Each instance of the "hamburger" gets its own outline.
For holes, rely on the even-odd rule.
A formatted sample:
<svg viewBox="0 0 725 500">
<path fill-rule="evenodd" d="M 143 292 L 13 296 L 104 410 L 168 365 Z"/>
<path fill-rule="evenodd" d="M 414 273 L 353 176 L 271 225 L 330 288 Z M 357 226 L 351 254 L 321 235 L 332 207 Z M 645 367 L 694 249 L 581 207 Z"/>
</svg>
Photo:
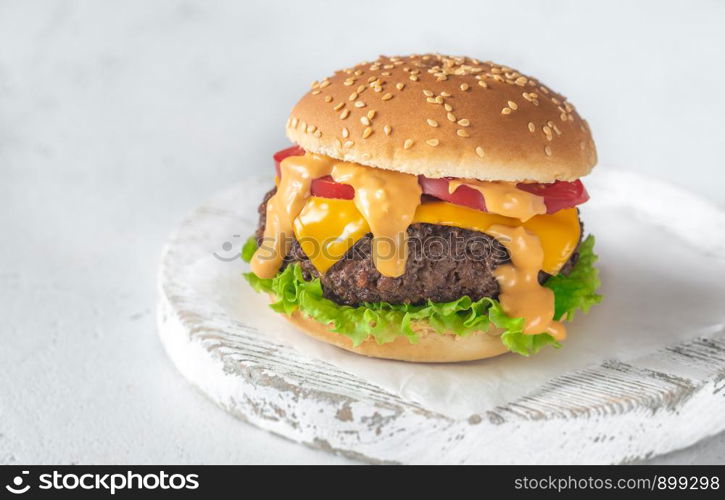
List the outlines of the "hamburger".
<svg viewBox="0 0 725 500">
<path fill-rule="evenodd" d="M 593 236 L 584 237 L 578 207 L 590 198 L 580 179 L 596 165 L 596 149 L 587 123 L 568 100 L 536 79 L 505 66 L 472 58 L 430 54 L 395 57 L 384 57 L 343 69 L 315 83 L 294 107 L 285 127 L 293 146 L 275 154 L 275 184 L 259 205 L 259 226 L 242 251 L 252 270 L 244 276 L 256 290 L 270 295 L 272 307 L 306 333 L 322 341 L 367 356 L 419 362 L 446 362 L 482 359 L 510 351 L 527 356 L 546 346 L 558 347 L 567 336 L 565 323 L 600 300 Z"/>
</svg>

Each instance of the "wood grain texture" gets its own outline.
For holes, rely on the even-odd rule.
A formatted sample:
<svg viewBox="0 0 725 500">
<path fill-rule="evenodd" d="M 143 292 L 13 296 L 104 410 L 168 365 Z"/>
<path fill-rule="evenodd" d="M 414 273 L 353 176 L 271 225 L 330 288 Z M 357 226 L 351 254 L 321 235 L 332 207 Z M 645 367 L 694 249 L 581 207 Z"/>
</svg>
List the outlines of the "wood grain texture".
<svg viewBox="0 0 725 500">
<path fill-rule="evenodd" d="M 428 410 L 323 361 L 306 357 L 292 348 L 272 340 L 264 332 L 229 317 L 183 279 L 183 270 L 206 250 L 203 243 L 222 218 L 236 218 L 251 228 L 254 217 L 239 199 L 261 194 L 265 182 L 254 180 L 215 197 L 188 217 L 164 249 L 159 279 L 158 330 L 166 350 L 183 375 L 222 408 L 245 421 L 304 444 L 373 463 L 618 463 L 638 460 L 686 446 L 725 429 L 725 333 L 721 330 L 694 340 L 657 351 L 628 363 L 612 360 L 593 367 L 559 376 L 542 385 L 537 392 L 486 412 L 463 419 Z"/>
</svg>

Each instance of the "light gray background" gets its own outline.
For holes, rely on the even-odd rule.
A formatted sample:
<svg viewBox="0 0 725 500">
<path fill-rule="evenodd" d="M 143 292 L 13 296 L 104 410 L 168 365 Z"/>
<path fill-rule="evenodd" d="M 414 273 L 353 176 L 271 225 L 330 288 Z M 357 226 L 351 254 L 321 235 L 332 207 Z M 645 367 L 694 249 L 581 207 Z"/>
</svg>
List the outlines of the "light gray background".
<svg viewBox="0 0 725 500">
<path fill-rule="evenodd" d="M 385 54 L 437 51 L 499 61 L 533 74 L 569 97 L 592 125 L 602 164 L 634 169 L 674 182 L 725 206 L 725 91 L 725 2 L 530 2 L 380 1 L 352 2 L 0 1 L 0 463 L 348 463 L 343 459 L 296 445 L 241 423 L 214 407 L 182 380 L 162 351 L 154 327 L 155 274 L 163 241 L 186 213 L 209 196 L 250 174 L 271 173 L 270 153 L 287 144 L 282 131 L 289 109 L 312 81 L 351 63 Z M 725 437 L 721 435 L 685 451 L 654 459 L 654 463 L 725 463 Z"/>
</svg>

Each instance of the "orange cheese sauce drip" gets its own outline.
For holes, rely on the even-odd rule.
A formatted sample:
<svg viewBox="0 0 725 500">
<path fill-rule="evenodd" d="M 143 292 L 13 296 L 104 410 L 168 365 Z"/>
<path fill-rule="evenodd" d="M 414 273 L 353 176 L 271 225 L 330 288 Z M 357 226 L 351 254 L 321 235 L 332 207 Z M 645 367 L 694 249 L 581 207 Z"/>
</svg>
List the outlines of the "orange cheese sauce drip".
<svg viewBox="0 0 725 500">
<path fill-rule="evenodd" d="M 450 180 L 448 189 L 451 195 L 460 186 L 466 186 L 479 192 L 484 198 L 486 209 L 489 213 L 493 213 L 525 221 L 536 215 L 545 214 L 547 210 L 543 197 L 518 189 L 515 182 L 481 181 L 473 179 L 462 179 L 460 180 Z"/>
<path fill-rule="evenodd" d="M 289 252 L 293 235 L 293 223 L 310 196 L 310 187 L 313 179 L 330 174 L 334 162 L 329 158 L 312 154 L 302 156 L 290 157 L 283 160 L 280 166 L 282 174 L 277 186 L 277 192 L 268 200 L 265 229 L 262 243 L 253 256 L 250 262 L 252 272 L 261 278 L 272 278 L 277 274 L 284 258 Z"/>
<path fill-rule="evenodd" d="M 524 334 L 550 333 L 557 341 L 566 338 L 566 330 L 563 324 L 553 320 L 554 312 L 554 292 L 538 283 L 538 274 L 543 265 L 544 255 L 543 248 L 538 237 L 523 227 L 514 227 L 497 224 L 489 227 L 485 232 L 494 237 L 507 248 L 511 259 L 511 264 L 500 265 L 493 271 L 500 287 L 499 300 L 505 313 L 511 317 L 524 317 Z"/>
<path fill-rule="evenodd" d="M 336 163 L 331 174 L 336 182 L 352 185 L 355 190 L 354 203 L 368 224 L 373 235 L 372 246 L 372 257 L 376 268 L 383 276 L 396 277 L 404 274 L 408 255 L 407 228 L 412 223 L 416 210 L 419 205 L 422 192 L 417 176 L 398 172 L 390 171 L 348 163 Z"/>
</svg>

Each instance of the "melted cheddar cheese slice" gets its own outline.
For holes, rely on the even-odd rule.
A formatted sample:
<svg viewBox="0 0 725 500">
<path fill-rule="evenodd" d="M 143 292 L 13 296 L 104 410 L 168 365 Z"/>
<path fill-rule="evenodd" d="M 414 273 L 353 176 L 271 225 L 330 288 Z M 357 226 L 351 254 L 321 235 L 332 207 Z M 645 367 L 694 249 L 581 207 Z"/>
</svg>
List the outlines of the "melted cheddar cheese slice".
<svg viewBox="0 0 725 500">
<path fill-rule="evenodd" d="M 355 242 L 370 232 L 370 227 L 352 200 L 335 199 L 318 197 L 311 197 L 295 220 L 293 226 L 294 234 L 304 252 L 310 259 L 315 268 L 321 273 L 325 272 L 344 255 Z"/>
<path fill-rule="evenodd" d="M 424 203 L 418 206 L 412 223 L 426 223 L 453 226 L 485 233 L 490 226 L 498 224 L 514 227 L 522 226 L 537 235 L 541 242 L 544 252 L 543 270 L 549 274 L 556 275 L 572 254 L 579 242 L 581 229 L 576 208 L 564 209 L 552 214 L 537 215 L 524 222 L 517 219 L 483 212 L 474 209 L 441 201 Z M 324 273 L 335 263 L 362 237 L 371 230 L 352 200 L 334 199 L 311 197 L 294 222 L 294 233 L 302 249 L 319 272 Z"/>
</svg>

